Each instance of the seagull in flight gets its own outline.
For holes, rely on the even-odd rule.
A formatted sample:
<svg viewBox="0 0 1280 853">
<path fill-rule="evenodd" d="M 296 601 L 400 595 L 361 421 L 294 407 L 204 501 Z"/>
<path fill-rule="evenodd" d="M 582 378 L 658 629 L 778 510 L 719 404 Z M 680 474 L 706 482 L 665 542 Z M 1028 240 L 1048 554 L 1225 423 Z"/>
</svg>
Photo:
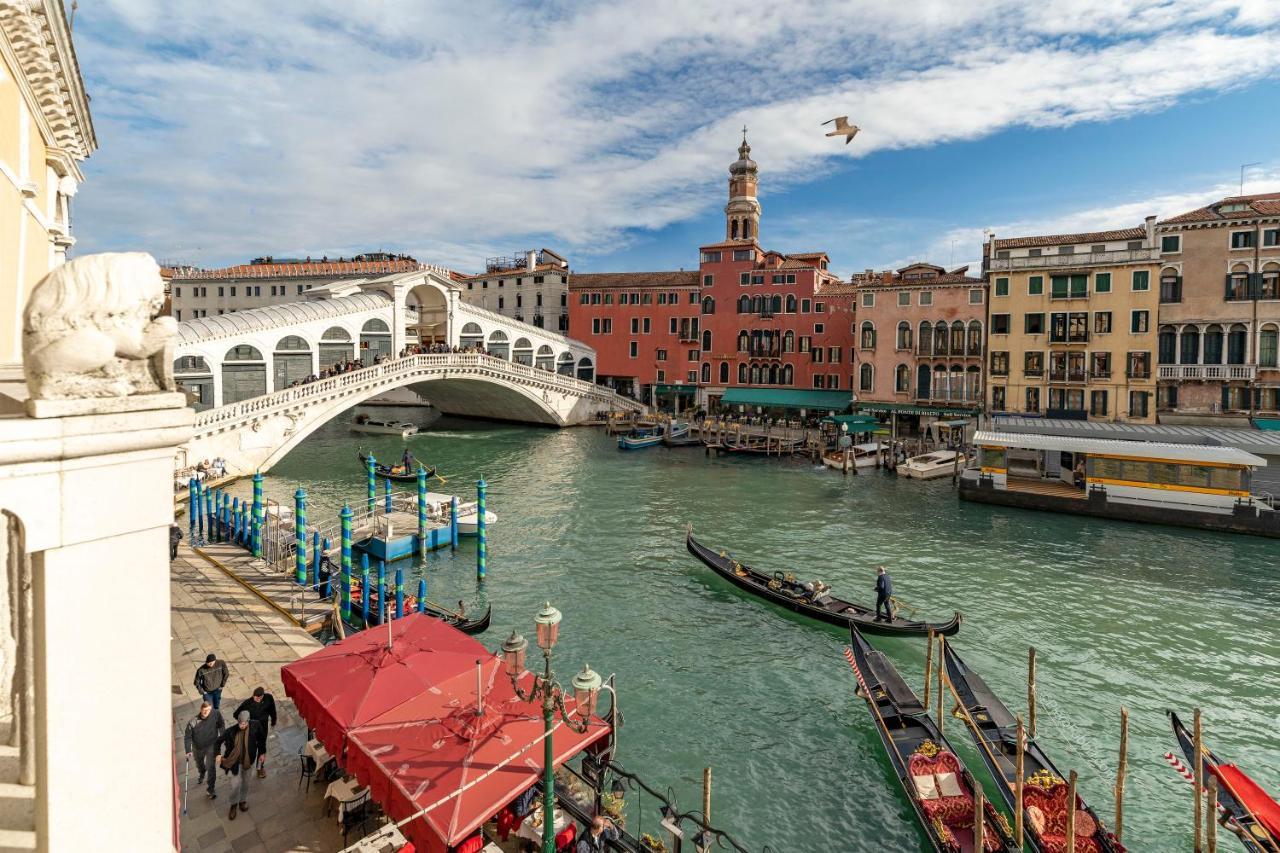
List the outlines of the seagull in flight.
<svg viewBox="0 0 1280 853">
<path fill-rule="evenodd" d="M 850 143 L 860 130 L 858 126 L 848 124 L 848 116 L 840 116 L 822 123 L 823 127 L 828 124 L 835 123 L 836 129 L 826 134 L 827 137 L 845 136 L 846 140 L 846 145 Z"/>
</svg>

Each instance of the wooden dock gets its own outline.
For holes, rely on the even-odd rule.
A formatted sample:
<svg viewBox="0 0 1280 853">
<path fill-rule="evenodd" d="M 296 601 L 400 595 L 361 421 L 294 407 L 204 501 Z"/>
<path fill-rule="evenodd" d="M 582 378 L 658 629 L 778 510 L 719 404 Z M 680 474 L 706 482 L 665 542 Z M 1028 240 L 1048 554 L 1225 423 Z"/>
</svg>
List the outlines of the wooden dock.
<svg viewBox="0 0 1280 853">
<path fill-rule="evenodd" d="M 193 549 L 196 553 L 253 593 L 294 624 L 315 635 L 328 626 L 333 609 L 333 600 L 321 600 L 316 591 L 304 589 L 298 585 L 292 571 L 281 571 L 237 545 L 227 543 L 202 545 Z"/>
</svg>

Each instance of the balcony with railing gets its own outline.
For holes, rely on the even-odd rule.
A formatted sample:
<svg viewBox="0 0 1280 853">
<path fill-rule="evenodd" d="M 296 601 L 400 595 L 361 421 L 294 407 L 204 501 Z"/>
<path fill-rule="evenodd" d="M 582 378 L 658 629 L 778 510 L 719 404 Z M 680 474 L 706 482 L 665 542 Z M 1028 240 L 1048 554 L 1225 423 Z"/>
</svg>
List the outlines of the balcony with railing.
<svg viewBox="0 0 1280 853">
<path fill-rule="evenodd" d="M 1206 364 L 1202 365 L 1158 365 L 1158 378 L 1162 380 L 1192 380 L 1211 381 L 1252 380 L 1256 379 L 1258 366 L 1254 364 L 1223 365 L 1219 364 Z"/>
<path fill-rule="evenodd" d="M 1064 269 L 1158 262 L 1160 258 L 1160 251 L 1158 247 L 1145 247 L 1140 249 L 1115 250 L 1095 252 L 1000 258 L 987 258 L 987 269 L 994 272 L 1036 269 Z"/>
</svg>

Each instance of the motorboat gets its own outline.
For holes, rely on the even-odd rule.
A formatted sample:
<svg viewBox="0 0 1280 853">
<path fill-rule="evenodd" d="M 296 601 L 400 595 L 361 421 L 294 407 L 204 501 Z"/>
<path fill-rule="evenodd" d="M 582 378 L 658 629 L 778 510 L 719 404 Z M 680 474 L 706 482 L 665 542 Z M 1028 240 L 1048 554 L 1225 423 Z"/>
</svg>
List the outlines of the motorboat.
<svg viewBox="0 0 1280 853">
<path fill-rule="evenodd" d="M 912 457 L 900 464 L 897 469 L 898 475 L 909 478 L 928 480 L 952 476 L 957 468 L 957 459 L 960 455 L 959 451 L 949 450 L 938 450 L 932 452 Z M 965 461 L 961 457 L 958 462 L 962 466 Z"/>
<path fill-rule="evenodd" d="M 405 438 L 418 433 L 418 427 L 414 424 L 406 422 L 384 421 L 371 418 L 365 414 L 359 414 L 350 426 L 351 431 L 365 434 L 388 435 L 398 435 Z"/>
<path fill-rule="evenodd" d="M 458 514 L 458 529 L 459 535 L 476 535 L 478 515 L 476 502 L 468 502 L 459 505 Z M 486 529 L 494 524 L 498 519 L 496 514 L 486 508 L 485 517 Z"/>
<path fill-rule="evenodd" d="M 875 467 L 877 459 L 877 453 L 882 445 L 872 442 L 852 445 L 849 449 L 850 453 L 850 464 L 857 468 L 868 468 Z M 844 450 L 836 449 L 827 452 L 823 456 L 824 463 L 827 467 L 837 470 L 844 470 Z"/>
</svg>

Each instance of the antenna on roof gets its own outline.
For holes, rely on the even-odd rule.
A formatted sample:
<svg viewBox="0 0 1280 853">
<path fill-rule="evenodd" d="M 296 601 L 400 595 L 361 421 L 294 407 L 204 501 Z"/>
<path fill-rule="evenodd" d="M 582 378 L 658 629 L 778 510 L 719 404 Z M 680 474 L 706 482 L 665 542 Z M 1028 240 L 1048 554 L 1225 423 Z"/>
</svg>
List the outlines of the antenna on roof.
<svg viewBox="0 0 1280 853">
<path fill-rule="evenodd" d="M 1245 178 L 1246 169 L 1254 166 L 1261 165 L 1261 161 L 1245 164 L 1240 165 L 1240 187 L 1239 196 L 1244 196 L 1243 189 Z"/>
</svg>

